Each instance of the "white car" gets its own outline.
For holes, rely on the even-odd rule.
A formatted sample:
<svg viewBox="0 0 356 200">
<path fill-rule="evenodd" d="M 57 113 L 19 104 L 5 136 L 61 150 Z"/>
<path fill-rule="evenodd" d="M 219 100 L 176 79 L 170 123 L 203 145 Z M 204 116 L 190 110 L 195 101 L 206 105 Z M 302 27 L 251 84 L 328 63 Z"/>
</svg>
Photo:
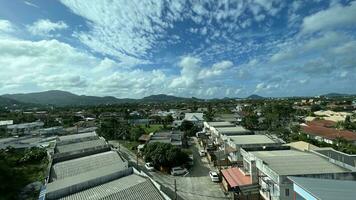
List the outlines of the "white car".
<svg viewBox="0 0 356 200">
<path fill-rule="evenodd" d="M 150 171 L 154 171 L 154 167 L 152 163 L 149 162 L 145 164 L 145 168 Z"/>
<path fill-rule="evenodd" d="M 206 156 L 206 151 L 204 150 L 199 150 L 199 154 L 201 157 Z"/>
<path fill-rule="evenodd" d="M 178 175 L 182 175 L 188 173 L 188 170 L 186 168 L 178 167 L 173 167 L 171 170 L 171 175 L 175 176 Z"/>
<path fill-rule="evenodd" d="M 218 173 L 214 171 L 210 171 L 209 174 L 210 177 L 213 182 L 219 182 L 220 180 Z"/>
</svg>

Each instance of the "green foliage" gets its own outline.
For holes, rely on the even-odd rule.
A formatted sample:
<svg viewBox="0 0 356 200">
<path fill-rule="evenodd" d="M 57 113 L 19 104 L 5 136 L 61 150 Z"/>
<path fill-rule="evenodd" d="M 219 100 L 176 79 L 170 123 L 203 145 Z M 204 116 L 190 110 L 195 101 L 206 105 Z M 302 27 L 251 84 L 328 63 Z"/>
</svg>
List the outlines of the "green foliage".
<svg viewBox="0 0 356 200">
<path fill-rule="evenodd" d="M 196 133 L 200 131 L 199 127 L 195 126 L 192 122 L 184 120 L 181 125 L 180 128 L 180 130 L 184 132 L 184 137 L 190 137 L 195 136 Z"/>
<path fill-rule="evenodd" d="M 138 141 L 139 137 L 144 134 L 145 134 L 145 130 L 140 126 L 134 126 L 136 127 L 132 127 L 130 133 L 130 140 L 133 141 Z"/>
<path fill-rule="evenodd" d="M 152 163 L 156 168 L 163 167 L 169 168 L 182 165 L 186 163 L 189 159 L 189 158 L 188 154 L 182 151 L 181 150 L 181 149 L 170 144 L 165 143 L 161 143 L 155 142 L 157 143 L 151 143 L 146 145 L 143 151 L 143 155 L 145 156 L 145 161 L 148 162 L 152 162 Z"/>
<path fill-rule="evenodd" d="M 322 107 L 321 106 L 317 104 L 313 104 L 311 107 L 311 112 L 313 112 L 317 111 L 322 110 Z"/>
<path fill-rule="evenodd" d="M 37 181 L 43 181 L 47 167 L 48 163 L 46 157 L 46 150 L 35 147 L 30 149 L 25 150 L 21 150 L 10 148 L 4 150 L 0 150 L 0 180 L 2 184 L 0 184 L 0 199 L 19 199 L 18 195 L 23 187 L 30 183 Z M 38 191 L 31 193 L 31 196 L 38 196 Z"/>
</svg>

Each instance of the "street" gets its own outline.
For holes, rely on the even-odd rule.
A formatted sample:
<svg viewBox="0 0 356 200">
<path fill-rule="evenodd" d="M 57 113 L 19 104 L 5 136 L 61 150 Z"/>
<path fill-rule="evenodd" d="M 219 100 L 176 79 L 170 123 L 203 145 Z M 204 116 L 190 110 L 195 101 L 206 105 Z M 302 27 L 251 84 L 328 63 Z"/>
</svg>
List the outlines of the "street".
<svg viewBox="0 0 356 200">
<path fill-rule="evenodd" d="M 156 181 L 170 188 L 174 191 L 174 180 L 176 180 L 177 192 L 181 197 L 187 200 L 201 200 L 205 199 L 209 200 L 218 199 L 229 199 L 225 195 L 219 183 L 212 182 L 209 176 L 209 171 L 214 168 L 209 165 L 208 161 L 206 157 L 200 157 L 198 152 L 199 146 L 197 143 L 196 138 L 194 138 L 194 144 L 190 147 L 193 153 L 194 159 L 194 163 L 193 167 L 189 170 L 189 174 L 182 176 L 174 176 L 162 173 L 158 171 L 153 172 L 149 172 L 152 178 Z M 132 152 L 121 145 L 120 147 L 120 151 L 128 156 L 131 161 L 136 162 L 136 155 Z M 109 142 L 117 148 L 117 142 L 111 141 Z M 144 165 L 143 160 L 139 159 L 139 165 Z"/>
</svg>

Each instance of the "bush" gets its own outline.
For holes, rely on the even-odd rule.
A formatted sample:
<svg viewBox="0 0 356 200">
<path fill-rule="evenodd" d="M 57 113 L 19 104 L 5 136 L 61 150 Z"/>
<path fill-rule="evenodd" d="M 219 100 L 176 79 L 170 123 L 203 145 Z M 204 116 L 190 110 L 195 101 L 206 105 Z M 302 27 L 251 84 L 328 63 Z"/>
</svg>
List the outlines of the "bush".
<svg viewBox="0 0 356 200">
<path fill-rule="evenodd" d="M 170 144 L 165 143 L 161 143 L 155 142 L 157 143 L 151 143 L 146 145 L 143 151 L 143 155 L 145 156 L 145 160 L 146 162 L 150 162 L 157 168 L 162 167 L 169 168 L 182 165 L 188 162 L 189 158 L 188 154 L 182 151 L 181 150 L 181 149 Z"/>
</svg>

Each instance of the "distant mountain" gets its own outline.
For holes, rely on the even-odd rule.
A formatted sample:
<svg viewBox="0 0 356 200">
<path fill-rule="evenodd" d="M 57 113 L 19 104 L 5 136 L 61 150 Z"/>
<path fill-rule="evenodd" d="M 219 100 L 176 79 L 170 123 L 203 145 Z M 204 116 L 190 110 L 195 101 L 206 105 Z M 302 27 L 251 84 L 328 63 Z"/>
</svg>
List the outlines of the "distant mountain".
<svg viewBox="0 0 356 200">
<path fill-rule="evenodd" d="M 249 96 L 245 99 L 250 99 L 255 100 L 264 99 L 266 98 L 255 94 L 253 94 Z"/>
<path fill-rule="evenodd" d="M 326 94 L 320 96 L 322 97 L 340 97 L 351 96 L 353 95 L 348 94 L 334 93 L 330 93 Z"/>
<path fill-rule="evenodd" d="M 164 102 L 187 101 L 197 101 L 200 99 L 192 98 L 176 97 L 176 96 L 161 94 L 148 96 L 141 99 L 128 99 L 130 98 L 121 99 L 114 97 L 110 96 L 104 97 L 91 96 L 81 95 L 77 95 L 69 92 L 57 90 L 51 90 L 49 91 L 32 93 L 20 94 L 7 94 L 0 96 L 0 97 L 8 99 L 17 101 L 18 102 L 36 104 L 44 105 L 67 106 L 75 106 L 98 105 L 120 104 L 123 103 L 146 102 Z"/>
<path fill-rule="evenodd" d="M 178 97 L 171 95 L 159 94 L 157 95 L 152 95 L 145 97 L 140 100 L 142 102 L 171 102 L 188 101 L 198 101 L 201 99 L 194 98 L 196 97 L 188 98 L 182 97 Z"/>
<path fill-rule="evenodd" d="M 16 105 L 22 104 L 21 103 L 15 100 L 9 98 L 3 97 L 0 96 L 0 106 L 2 107 L 6 107 Z"/>
<path fill-rule="evenodd" d="M 67 106 L 72 105 L 78 106 L 79 105 L 90 105 L 109 104 L 122 103 L 128 100 L 125 99 L 123 100 L 108 96 L 109 97 L 84 96 L 86 95 L 77 95 L 69 92 L 57 90 L 51 90 L 49 91 L 32 93 L 20 94 L 8 94 L 1 96 L 3 97 L 15 100 L 20 102 L 37 104 L 46 105 Z"/>
</svg>

